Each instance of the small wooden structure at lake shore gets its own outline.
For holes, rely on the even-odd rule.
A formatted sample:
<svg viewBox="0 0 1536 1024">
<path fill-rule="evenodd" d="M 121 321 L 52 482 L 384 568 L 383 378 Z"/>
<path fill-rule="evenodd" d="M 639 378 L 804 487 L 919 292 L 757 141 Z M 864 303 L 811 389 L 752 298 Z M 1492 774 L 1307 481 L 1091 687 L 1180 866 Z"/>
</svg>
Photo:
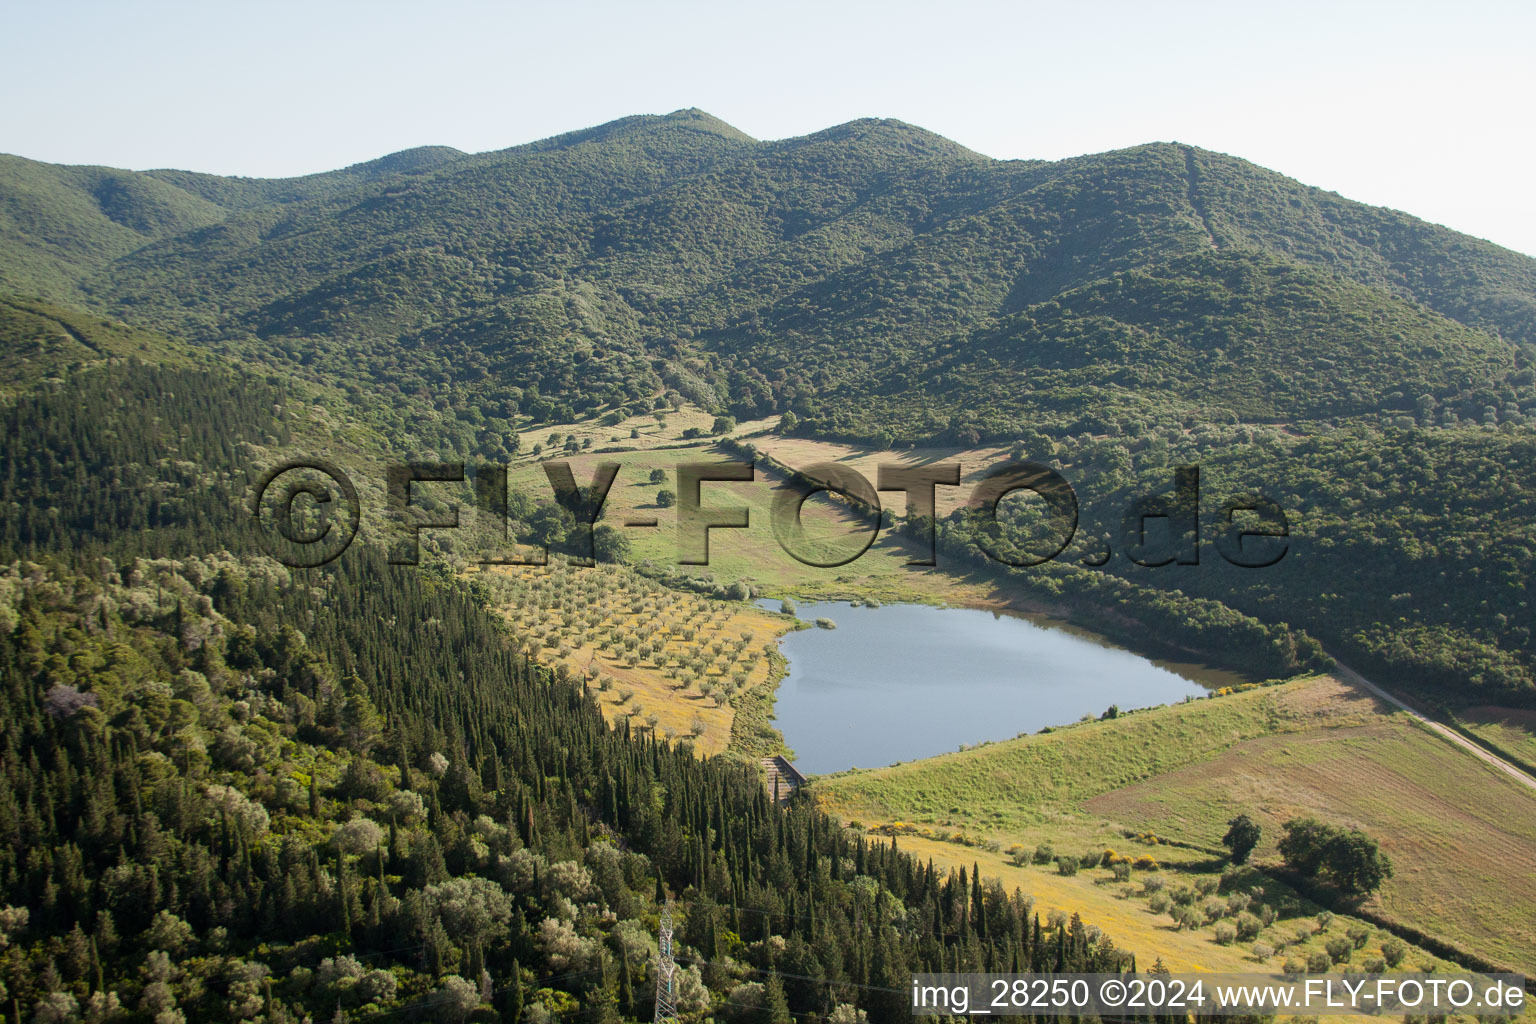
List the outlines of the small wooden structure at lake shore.
<svg viewBox="0 0 1536 1024">
<path fill-rule="evenodd" d="M 783 756 L 775 755 L 763 758 L 761 762 L 765 775 L 765 786 L 770 798 L 779 804 L 787 803 L 793 793 L 806 783 L 806 778 Z"/>
</svg>

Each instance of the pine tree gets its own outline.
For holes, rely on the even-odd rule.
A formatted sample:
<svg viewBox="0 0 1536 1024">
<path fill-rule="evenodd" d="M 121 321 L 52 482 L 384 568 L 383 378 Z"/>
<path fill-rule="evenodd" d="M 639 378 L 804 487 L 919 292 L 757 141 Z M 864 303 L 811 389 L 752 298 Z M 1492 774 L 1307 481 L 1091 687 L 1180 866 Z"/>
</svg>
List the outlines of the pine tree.
<svg viewBox="0 0 1536 1024">
<path fill-rule="evenodd" d="M 911 981 L 904 962 L 899 953 L 886 936 L 882 936 L 876 941 L 869 976 L 869 984 L 874 987 L 869 994 L 868 1009 L 872 1020 L 900 1020 L 910 1015 L 911 1009 L 910 1000 L 906 994 Z"/>
<path fill-rule="evenodd" d="M 795 1024 L 789 1010 L 782 982 L 776 972 L 771 972 L 764 985 L 763 1004 L 757 1017 L 759 1024 Z"/>
<path fill-rule="evenodd" d="M 591 1021 L 595 1024 L 624 1024 L 613 993 L 608 987 L 599 985 L 590 989 L 583 1000 L 580 1018 L 583 1022 Z"/>
</svg>

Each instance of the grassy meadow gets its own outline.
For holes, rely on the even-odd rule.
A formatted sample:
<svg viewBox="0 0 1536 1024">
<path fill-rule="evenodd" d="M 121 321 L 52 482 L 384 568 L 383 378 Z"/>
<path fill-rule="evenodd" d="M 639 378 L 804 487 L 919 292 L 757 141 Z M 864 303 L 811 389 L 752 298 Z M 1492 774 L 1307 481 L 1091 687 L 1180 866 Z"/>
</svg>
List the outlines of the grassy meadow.
<svg viewBox="0 0 1536 1024">
<path fill-rule="evenodd" d="M 1527 939 L 1536 932 L 1536 799 L 1511 779 L 1461 752 L 1405 715 L 1395 714 L 1363 726 L 1263 737 L 1241 743 L 1215 759 L 1088 800 L 1088 812 L 1198 842 L 1217 843 L 1231 817 L 1246 812 L 1263 826 L 1266 837 L 1256 856 L 1278 859 L 1273 847 L 1283 821 L 1295 816 L 1312 816 L 1361 830 L 1378 838 L 1396 865 L 1396 874 L 1366 906 L 1527 972 L 1536 969 L 1536 958 Z"/>
<path fill-rule="evenodd" d="M 534 426 L 530 424 L 519 431 L 518 463 L 530 464 L 565 455 L 566 444 L 574 443 L 579 450 L 644 450 L 661 446 L 703 444 L 703 440 L 683 438 L 683 434 L 692 429 L 708 432 L 714 423 L 714 416 L 691 404 L 683 403 L 676 409 L 669 407 L 645 414 L 629 416 L 613 423 L 603 423 L 601 417 L 564 423 L 544 423 Z"/>
<path fill-rule="evenodd" d="M 770 433 L 749 438 L 751 444 L 765 455 L 792 467 L 802 468 L 821 463 L 833 463 L 856 470 L 873 484 L 877 481 L 879 465 L 916 466 L 956 462 L 961 466 L 960 486 L 938 486 L 935 490 L 936 512 L 942 518 L 963 505 L 977 480 L 988 470 L 1010 458 L 1010 446 L 996 445 L 967 448 L 926 446 L 894 451 L 884 451 L 809 438 L 787 437 Z M 881 493 L 881 501 L 898 513 L 904 512 L 904 495 L 894 491 Z"/>
<path fill-rule="evenodd" d="M 961 604 L 1006 602 L 995 579 L 977 574 L 957 576 L 932 568 L 907 566 L 917 549 L 885 530 L 869 550 L 846 565 L 822 568 L 803 564 L 781 549 L 772 527 L 771 510 L 783 480 L 761 466 L 753 482 L 704 482 L 701 486 L 702 508 L 746 507 L 750 525 L 741 529 L 712 529 L 709 533 L 708 566 L 686 567 L 686 571 L 725 584 L 743 580 L 766 594 L 807 599 L 875 598 L 884 601 L 922 601 Z M 599 461 L 618 461 L 622 466 L 606 500 L 601 522 L 618 526 L 631 519 L 656 519 L 658 526 L 623 529 L 633 545 L 632 561 L 675 567 L 680 553 L 676 507 L 662 507 L 657 500 L 660 490 L 676 491 L 676 467 L 686 463 L 731 461 L 736 457 L 711 445 L 683 448 L 654 448 L 633 453 L 580 454 L 567 457 L 579 486 L 589 483 Z M 856 518 L 842 505 L 813 496 L 801 509 L 806 543 L 822 554 L 845 555 L 864 544 Z M 549 485 L 537 462 L 529 460 L 514 466 L 511 485 L 538 499 L 550 495 Z M 660 470 L 663 479 L 651 481 L 652 472 Z"/>
<path fill-rule="evenodd" d="M 838 774 L 818 779 L 817 792 L 828 807 L 846 817 L 859 815 L 881 821 L 897 819 L 928 822 L 970 830 L 1017 832 L 1080 817 L 1082 804 L 1095 796 L 1190 765 L 1206 762 L 1240 741 L 1275 733 L 1365 722 L 1373 705 L 1335 695 L 1327 680 L 1316 678 L 1256 689 L 1221 697 L 1126 713 L 1115 719 L 1064 726 L 1051 731 L 879 769 Z"/>
<path fill-rule="evenodd" d="M 939 837 L 959 835 L 998 846 L 1050 844 L 1066 854 L 1124 842 L 1124 832 L 1161 839 L 1154 857 L 1214 869 L 1228 818 L 1247 812 L 1266 830 L 1255 861 L 1272 863 L 1281 821 L 1308 814 L 1371 833 L 1395 862 L 1396 875 L 1364 906 L 1450 941 L 1463 949 L 1528 972 L 1536 968 L 1536 955 L 1525 940 L 1536 929 L 1536 799 L 1482 763 L 1336 679 L 1321 676 L 1214 698 L 1142 711 L 888 768 L 817 778 L 813 791 L 823 808 L 868 827 L 902 823 Z M 944 863 L 967 863 L 977 855 L 974 847 L 925 838 Z M 1190 844 L 1212 854 L 1165 845 L 1169 841 Z"/>
</svg>

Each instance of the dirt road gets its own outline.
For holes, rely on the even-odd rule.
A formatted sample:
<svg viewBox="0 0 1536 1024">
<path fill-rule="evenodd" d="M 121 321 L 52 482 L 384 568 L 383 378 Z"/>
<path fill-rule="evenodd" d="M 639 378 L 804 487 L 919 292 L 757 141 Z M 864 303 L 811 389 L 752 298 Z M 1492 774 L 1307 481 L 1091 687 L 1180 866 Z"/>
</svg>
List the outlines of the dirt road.
<svg viewBox="0 0 1536 1024">
<path fill-rule="evenodd" d="M 1428 717 L 1342 663 L 1335 659 L 1337 675 L 1366 690 L 1378 698 L 1406 712 L 1449 741 L 1465 749 L 1491 766 L 1506 774 L 1525 787 L 1536 793 L 1536 779 L 1449 727 Z"/>
</svg>

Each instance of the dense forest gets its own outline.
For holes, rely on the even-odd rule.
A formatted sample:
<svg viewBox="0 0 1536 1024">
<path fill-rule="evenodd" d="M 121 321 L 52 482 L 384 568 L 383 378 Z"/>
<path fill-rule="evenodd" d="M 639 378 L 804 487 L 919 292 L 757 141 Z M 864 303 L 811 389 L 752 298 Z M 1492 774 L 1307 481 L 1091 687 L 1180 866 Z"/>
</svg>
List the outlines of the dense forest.
<svg viewBox="0 0 1536 1024">
<path fill-rule="evenodd" d="M 1536 430 L 1474 427 L 1355 427 L 1297 439 L 1273 428 L 1200 427 L 1188 433 L 1100 439 L 1082 437 L 1045 442 L 1075 489 L 1082 511 L 1072 545 L 1050 563 L 1009 571 L 1036 594 L 1077 607 L 1112 632 L 1126 632 L 1123 615 L 1137 620 L 1131 639 L 1199 651 L 1226 651 L 1225 663 L 1271 678 L 1325 664 L 1318 638 L 1354 666 L 1384 675 L 1439 701 L 1531 703 L 1536 697 L 1536 654 L 1528 618 L 1536 552 L 1536 510 L 1531 507 Z M 1146 498 L 1172 493 L 1178 466 L 1199 466 L 1198 564 L 1142 566 L 1124 557 L 1123 514 Z M 943 551 L 961 565 L 995 565 L 984 549 L 1023 561 L 1050 551 L 1060 536 L 1038 509 L 1027 508 L 991 520 L 962 510 L 938 527 Z M 1274 500 L 1285 511 L 1288 534 L 1280 561 L 1259 569 L 1233 566 L 1217 547 L 1231 527 L 1221 512 L 1225 502 L 1257 493 Z M 1247 639 L 1212 627 L 1245 622 Z M 903 528 L 926 536 L 928 523 L 908 523 Z M 1095 569 L 1107 550 L 1119 556 Z M 1152 554 L 1172 558 L 1172 547 Z"/>
<path fill-rule="evenodd" d="M 606 728 L 589 695 L 521 660 L 477 595 L 440 576 L 385 566 L 377 555 L 301 580 L 274 564 L 216 555 L 193 560 L 96 558 L 78 573 L 24 561 L 1 574 L 8 636 L 0 654 L 6 721 L 0 806 L 3 983 L 13 1019 L 46 1020 L 226 1020 L 369 1019 L 399 1008 L 427 1020 L 621 1020 L 649 1013 L 657 914 L 669 896 L 678 907 L 679 1007 L 685 1018 L 783 1022 L 809 1014 L 837 1021 L 904 1017 L 913 969 L 1129 969 L 1131 958 L 1079 919 L 1042 922 L 1027 899 L 967 873 L 945 873 L 837 827 L 803 802 L 776 808 L 752 768 Z"/>
<path fill-rule="evenodd" d="M 305 443 L 290 432 L 282 396 L 267 382 L 219 370 L 119 360 L 90 365 L 9 404 L 3 426 L 8 517 L 0 579 L 0 684 L 7 727 L 0 745 L 0 1012 L 13 1021 L 390 1019 L 568 1021 L 637 1019 L 652 1013 L 658 919 L 669 903 L 678 929 L 676 1003 L 683 1020 L 901 1019 L 912 970 L 1032 968 L 1132 969 L 1134 959 L 1088 923 L 1045 912 L 973 872 L 942 872 L 835 823 L 802 801 L 776 806 L 754 766 L 605 725 L 592 692 L 527 660 L 483 587 L 437 568 L 391 567 L 371 545 L 323 570 L 291 570 L 257 553 L 240 505 L 240 454 L 251 445 Z"/>
</svg>

